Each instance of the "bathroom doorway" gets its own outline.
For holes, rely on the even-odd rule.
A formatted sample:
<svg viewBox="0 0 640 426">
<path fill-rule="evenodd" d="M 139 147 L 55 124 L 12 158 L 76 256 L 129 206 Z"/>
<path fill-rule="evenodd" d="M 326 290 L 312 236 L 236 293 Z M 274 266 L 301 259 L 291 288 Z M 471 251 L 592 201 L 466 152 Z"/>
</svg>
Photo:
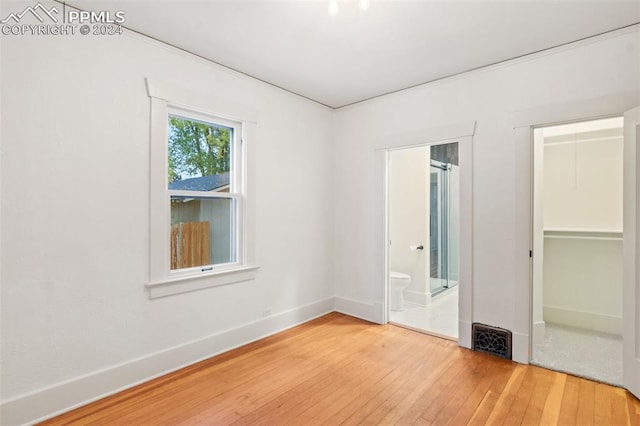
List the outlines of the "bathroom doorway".
<svg viewBox="0 0 640 426">
<path fill-rule="evenodd" d="M 388 212 L 389 216 L 389 271 L 390 323 L 452 340 L 458 340 L 458 311 L 460 192 L 458 142 L 453 142 L 393 150 L 389 152 Z"/>
<path fill-rule="evenodd" d="M 531 363 L 617 385 L 623 385 L 623 341 L 622 337 L 623 271 L 623 117 L 610 118 L 535 128 L 533 147 L 533 269 L 532 344 Z"/>
</svg>

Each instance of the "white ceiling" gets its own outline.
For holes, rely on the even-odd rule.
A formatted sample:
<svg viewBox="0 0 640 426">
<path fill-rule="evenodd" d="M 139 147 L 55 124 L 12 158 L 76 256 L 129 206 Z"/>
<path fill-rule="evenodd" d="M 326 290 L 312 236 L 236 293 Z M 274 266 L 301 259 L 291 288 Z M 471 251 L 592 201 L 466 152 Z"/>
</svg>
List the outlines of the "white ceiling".
<svg viewBox="0 0 640 426">
<path fill-rule="evenodd" d="M 543 0 L 465 1 L 447 0 L 415 1 L 372 1 L 369 10 L 360 11 L 357 1 L 339 1 L 340 11 L 335 17 L 328 14 L 328 1 L 133 1 L 69 0 L 68 4 L 87 10 L 125 10 L 127 27 L 282 88 L 335 108 L 495 63 L 575 41 L 640 22 L 640 1 L 586 0 Z"/>
</svg>

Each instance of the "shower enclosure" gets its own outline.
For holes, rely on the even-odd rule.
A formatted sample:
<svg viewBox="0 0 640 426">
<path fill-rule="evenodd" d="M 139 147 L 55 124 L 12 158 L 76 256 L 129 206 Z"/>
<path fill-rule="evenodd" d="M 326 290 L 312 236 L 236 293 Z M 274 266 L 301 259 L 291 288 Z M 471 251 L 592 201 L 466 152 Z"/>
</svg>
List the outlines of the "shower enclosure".
<svg viewBox="0 0 640 426">
<path fill-rule="evenodd" d="M 429 224 L 429 249 L 430 253 L 429 278 L 430 293 L 434 296 L 458 284 L 458 274 L 459 270 L 458 257 L 459 233 L 459 182 L 458 143 L 432 146 L 430 165 L 429 198 L 430 211 Z"/>
</svg>

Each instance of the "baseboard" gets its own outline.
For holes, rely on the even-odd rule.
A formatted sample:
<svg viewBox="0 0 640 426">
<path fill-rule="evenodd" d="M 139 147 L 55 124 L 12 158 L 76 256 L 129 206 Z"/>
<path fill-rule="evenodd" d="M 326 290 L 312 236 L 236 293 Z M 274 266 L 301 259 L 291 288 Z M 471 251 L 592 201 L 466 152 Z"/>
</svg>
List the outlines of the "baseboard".
<svg viewBox="0 0 640 426">
<path fill-rule="evenodd" d="M 384 313 L 383 304 L 378 302 L 371 303 L 367 303 L 346 298 L 339 297 L 335 297 L 335 311 L 351 316 L 375 323 L 379 324 L 383 324 Z"/>
<path fill-rule="evenodd" d="M 620 317 L 567 309 L 558 307 L 548 306 L 543 306 L 543 315 L 545 322 L 587 329 L 590 330 L 619 335 L 622 335 L 622 318 Z"/>
<path fill-rule="evenodd" d="M 529 334 L 527 334 L 516 332 L 512 332 L 512 360 L 519 363 L 524 364 L 529 364 L 530 360 L 530 341 Z"/>
<path fill-rule="evenodd" d="M 470 349 L 472 349 L 472 323 L 468 321 L 459 320 L 459 333 L 458 342 L 459 346 Z"/>
<path fill-rule="evenodd" d="M 406 301 L 424 306 L 427 306 L 431 301 L 431 294 L 422 292 L 409 290 L 404 290 L 404 296 Z"/>
<path fill-rule="evenodd" d="M 295 326 L 334 311 L 334 298 L 330 297 L 310 304 L 283 312 L 228 330 L 217 333 L 198 340 L 183 344 L 133 360 L 62 383 L 5 401 L 0 404 L 0 424 L 9 426 L 35 423 L 55 416 L 70 410 L 142 383 L 235 348 Z"/>
</svg>

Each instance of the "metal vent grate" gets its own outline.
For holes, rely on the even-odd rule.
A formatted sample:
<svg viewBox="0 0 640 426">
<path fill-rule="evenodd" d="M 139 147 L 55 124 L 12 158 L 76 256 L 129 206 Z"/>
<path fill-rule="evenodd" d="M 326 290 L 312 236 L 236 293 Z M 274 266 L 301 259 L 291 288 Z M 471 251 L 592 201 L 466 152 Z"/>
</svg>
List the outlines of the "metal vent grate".
<svg viewBox="0 0 640 426">
<path fill-rule="evenodd" d="M 508 330 L 500 328 L 477 323 L 473 323 L 472 330 L 473 346 L 473 350 L 490 354 L 503 358 L 511 360 L 512 358 L 512 333 Z"/>
</svg>

